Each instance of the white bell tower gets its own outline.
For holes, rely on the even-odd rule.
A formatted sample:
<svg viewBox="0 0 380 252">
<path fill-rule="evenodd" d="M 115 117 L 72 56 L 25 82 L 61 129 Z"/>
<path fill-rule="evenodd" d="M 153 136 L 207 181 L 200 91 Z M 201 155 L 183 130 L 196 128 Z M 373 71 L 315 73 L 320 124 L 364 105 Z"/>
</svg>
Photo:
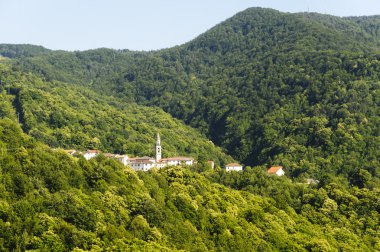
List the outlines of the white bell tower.
<svg viewBox="0 0 380 252">
<path fill-rule="evenodd" d="M 156 162 L 160 161 L 162 157 L 162 150 L 160 142 L 160 136 L 157 132 L 156 148 Z"/>
</svg>

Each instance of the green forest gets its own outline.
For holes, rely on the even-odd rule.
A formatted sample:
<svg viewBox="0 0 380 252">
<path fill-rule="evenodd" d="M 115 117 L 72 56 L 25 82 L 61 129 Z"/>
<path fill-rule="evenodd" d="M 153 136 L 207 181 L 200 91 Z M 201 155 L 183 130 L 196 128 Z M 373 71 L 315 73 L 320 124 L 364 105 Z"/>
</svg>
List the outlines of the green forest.
<svg viewBox="0 0 380 252">
<path fill-rule="evenodd" d="M 376 251 L 380 249 L 380 16 L 342 18 L 314 13 L 282 13 L 271 9 L 251 8 L 237 14 L 183 45 L 151 52 L 137 52 L 126 50 L 99 49 L 71 52 L 50 50 L 40 46 L 0 44 L 0 248 L 4 251 L 178 251 Z M 60 149 L 98 149 L 106 152 L 141 156 L 154 154 L 155 133 L 162 135 L 163 156 L 185 155 L 194 157 L 199 163 L 190 167 L 172 167 L 146 172 L 137 172 L 101 155 L 89 161 L 80 156 L 70 157 Z M 266 171 L 271 165 L 282 165 L 286 173 L 283 177 L 269 176 Z M 238 161 L 246 166 L 243 172 L 226 172 L 223 165 Z M 207 160 L 215 161 L 216 169 L 207 166 Z M 306 184 L 311 178 L 317 184 Z"/>
<path fill-rule="evenodd" d="M 194 168 L 170 167 L 146 172 L 134 172 L 117 161 L 100 156 L 87 162 L 83 157 L 72 158 L 62 151 L 52 149 L 22 132 L 21 127 L 11 119 L 0 119 L 0 144 L 2 152 L 0 159 L 0 246 L 2 251 L 102 251 L 106 250 L 117 251 L 216 251 L 370 251 L 380 249 L 379 225 L 380 191 L 363 188 L 346 188 L 336 183 L 330 183 L 320 187 L 291 182 L 288 178 L 267 176 L 265 167 L 248 168 L 243 172 L 227 172 L 221 169 L 215 170 Z"/>
</svg>

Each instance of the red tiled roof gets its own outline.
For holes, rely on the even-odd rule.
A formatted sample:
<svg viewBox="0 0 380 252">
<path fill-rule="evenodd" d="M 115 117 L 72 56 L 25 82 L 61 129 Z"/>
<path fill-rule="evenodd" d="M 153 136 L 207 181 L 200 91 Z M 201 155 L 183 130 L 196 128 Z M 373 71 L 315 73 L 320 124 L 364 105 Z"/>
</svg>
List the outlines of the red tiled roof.
<svg viewBox="0 0 380 252">
<path fill-rule="evenodd" d="M 237 163 L 229 163 L 231 164 L 229 164 L 225 165 L 230 167 L 233 166 L 243 166 Z"/>
<path fill-rule="evenodd" d="M 274 174 L 275 173 L 284 167 L 280 166 L 274 166 L 270 168 L 269 168 L 267 172 L 270 174 Z"/>
<path fill-rule="evenodd" d="M 100 151 L 98 150 L 87 150 L 86 154 L 87 153 L 100 153 Z"/>
<path fill-rule="evenodd" d="M 178 161 L 176 160 L 181 161 L 189 161 L 194 160 L 193 158 L 189 157 L 173 157 L 171 158 L 165 158 L 160 160 L 163 161 Z"/>
</svg>

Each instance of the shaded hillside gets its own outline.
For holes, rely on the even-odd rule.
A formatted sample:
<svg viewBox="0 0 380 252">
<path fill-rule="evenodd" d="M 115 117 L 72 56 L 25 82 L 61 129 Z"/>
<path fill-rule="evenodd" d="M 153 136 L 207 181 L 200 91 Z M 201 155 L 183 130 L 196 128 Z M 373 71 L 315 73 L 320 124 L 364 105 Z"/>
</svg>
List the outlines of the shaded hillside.
<svg viewBox="0 0 380 252">
<path fill-rule="evenodd" d="M 36 139 L 45 143 L 54 148 L 76 148 L 81 150 L 92 149 L 100 149 L 106 152 L 119 153 L 126 153 L 134 155 L 153 155 L 154 151 L 155 135 L 160 132 L 163 142 L 163 153 L 164 157 L 178 155 L 189 155 L 202 161 L 214 160 L 219 164 L 232 161 L 232 158 L 222 152 L 220 148 L 214 146 L 212 142 L 203 137 L 196 131 L 157 108 L 150 108 L 134 104 L 124 104 L 117 98 L 102 96 L 86 88 L 76 87 L 58 82 L 45 82 L 31 74 L 27 75 L 18 72 L 12 71 L 7 67 L 0 65 L 0 78 L 3 82 L 4 88 L 1 98 L 4 105 L 0 114 L 14 119 L 16 112 L 9 114 L 9 108 L 15 107 L 25 132 Z M 9 91 L 13 95 L 6 95 Z"/>
<path fill-rule="evenodd" d="M 120 97 L 127 102 L 136 102 L 143 105 L 158 106 L 192 127 L 196 127 L 235 158 L 248 165 L 271 164 L 282 164 L 288 168 L 292 177 L 304 176 L 322 177 L 341 175 L 344 180 L 363 169 L 375 177 L 379 177 L 379 83 L 380 59 L 377 34 L 370 24 L 363 24 L 358 22 L 367 18 L 340 18 L 327 15 L 308 13 L 289 14 L 267 9 L 253 8 L 240 13 L 211 29 L 197 38 L 181 46 L 151 53 L 140 53 L 102 49 L 74 53 L 60 52 L 19 59 L 13 63 L 24 71 L 31 71 L 40 74 L 49 80 L 59 80 L 92 87 L 95 91 Z M 371 22 L 377 22 L 378 17 L 370 17 Z"/>
<path fill-rule="evenodd" d="M 335 184 L 331 184 L 319 189 L 302 185 L 289 185 L 288 179 L 268 177 L 258 170 L 245 172 L 241 174 L 266 185 L 267 189 L 286 184 L 287 191 L 279 193 L 285 195 L 292 190 L 300 195 L 299 206 L 293 209 L 290 202 L 277 202 L 271 198 L 257 196 L 248 192 L 234 190 L 209 181 L 206 176 L 236 178 L 240 173 L 211 172 L 200 174 L 178 167 L 171 167 L 145 173 L 132 171 L 114 160 L 100 156 L 90 161 L 70 157 L 63 152 L 53 150 L 24 134 L 19 126 L 9 119 L 0 119 L 0 146 L 2 150 L 0 157 L 0 249 L 4 251 L 30 250 L 53 251 L 111 250 L 134 251 L 296 251 L 371 251 L 379 249 L 379 192 L 356 188 L 347 190 Z"/>
</svg>

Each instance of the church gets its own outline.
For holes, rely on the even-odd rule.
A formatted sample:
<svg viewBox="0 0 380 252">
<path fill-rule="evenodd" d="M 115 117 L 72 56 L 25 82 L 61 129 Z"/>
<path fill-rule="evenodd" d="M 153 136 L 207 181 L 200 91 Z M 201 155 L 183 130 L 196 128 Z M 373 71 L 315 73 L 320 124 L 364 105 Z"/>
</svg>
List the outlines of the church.
<svg viewBox="0 0 380 252">
<path fill-rule="evenodd" d="M 155 148 L 155 158 L 149 157 L 142 157 L 130 158 L 128 161 L 129 164 L 134 170 L 139 171 L 147 171 L 153 168 L 157 168 L 159 169 L 168 166 L 189 165 L 193 165 L 194 161 L 194 159 L 190 157 L 178 157 L 162 158 L 162 151 L 160 135 L 158 133 L 157 136 Z"/>
</svg>

